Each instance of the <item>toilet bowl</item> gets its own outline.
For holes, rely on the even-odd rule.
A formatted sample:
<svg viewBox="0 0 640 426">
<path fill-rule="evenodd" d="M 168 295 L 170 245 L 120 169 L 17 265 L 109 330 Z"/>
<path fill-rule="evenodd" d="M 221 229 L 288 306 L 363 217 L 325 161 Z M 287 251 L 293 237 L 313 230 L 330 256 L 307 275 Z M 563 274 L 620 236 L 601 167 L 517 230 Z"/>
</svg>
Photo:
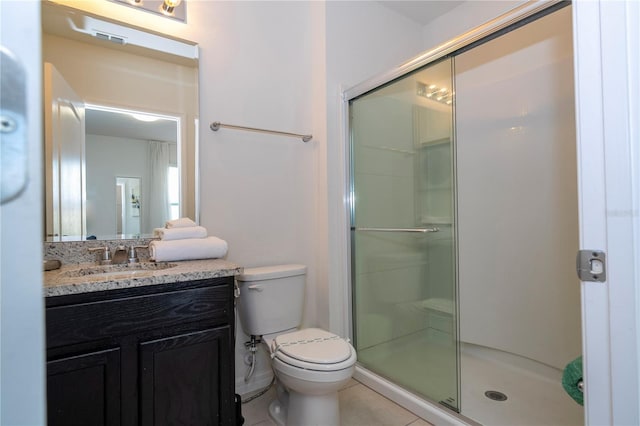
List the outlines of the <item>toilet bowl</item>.
<svg viewBox="0 0 640 426">
<path fill-rule="evenodd" d="M 355 349 L 348 341 L 330 332 L 317 328 L 298 329 L 301 319 L 306 269 L 304 265 L 282 265 L 269 267 L 247 269 L 237 277 L 240 290 L 238 306 L 243 329 L 247 334 L 261 337 L 270 354 L 278 388 L 277 397 L 269 406 L 269 414 L 278 425 L 340 425 L 339 413 L 338 392 L 352 377 L 357 357 Z"/>
</svg>

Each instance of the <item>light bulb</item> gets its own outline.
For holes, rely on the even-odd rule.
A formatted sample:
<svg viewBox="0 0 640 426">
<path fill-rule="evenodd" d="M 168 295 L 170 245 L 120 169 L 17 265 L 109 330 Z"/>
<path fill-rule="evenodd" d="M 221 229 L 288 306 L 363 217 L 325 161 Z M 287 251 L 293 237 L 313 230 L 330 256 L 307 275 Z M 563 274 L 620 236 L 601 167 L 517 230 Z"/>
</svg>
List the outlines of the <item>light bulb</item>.
<svg viewBox="0 0 640 426">
<path fill-rule="evenodd" d="M 182 0 L 164 0 L 163 4 L 162 5 L 162 11 L 167 14 L 173 14 L 174 8 L 176 7 L 180 4 Z"/>
</svg>

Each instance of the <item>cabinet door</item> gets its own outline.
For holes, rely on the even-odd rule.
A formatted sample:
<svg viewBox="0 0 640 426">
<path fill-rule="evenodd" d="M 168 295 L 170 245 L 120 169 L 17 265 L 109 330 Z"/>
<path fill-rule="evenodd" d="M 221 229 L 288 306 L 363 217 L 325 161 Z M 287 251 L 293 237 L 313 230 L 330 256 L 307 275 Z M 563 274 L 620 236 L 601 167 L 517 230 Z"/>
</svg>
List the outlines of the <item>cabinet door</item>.
<svg viewBox="0 0 640 426">
<path fill-rule="evenodd" d="M 183 334 L 140 343 L 139 353 L 140 367 L 140 412 L 142 425 L 229 425 L 233 424 L 233 367 L 230 343 L 231 339 L 230 328 L 226 326 L 218 328 Z"/>
<path fill-rule="evenodd" d="M 47 398 L 48 426 L 68 426 L 77 425 L 108 426 L 120 424 L 120 349 L 115 348 L 96 352 L 83 354 L 47 362 Z"/>
</svg>

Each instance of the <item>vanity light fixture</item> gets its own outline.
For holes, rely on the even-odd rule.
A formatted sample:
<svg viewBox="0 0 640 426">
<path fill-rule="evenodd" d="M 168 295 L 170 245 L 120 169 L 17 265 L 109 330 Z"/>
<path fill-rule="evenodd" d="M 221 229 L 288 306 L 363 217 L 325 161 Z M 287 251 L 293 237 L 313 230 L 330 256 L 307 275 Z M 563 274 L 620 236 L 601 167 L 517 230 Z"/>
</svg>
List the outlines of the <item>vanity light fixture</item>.
<svg viewBox="0 0 640 426">
<path fill-rule="evenodd" d="M 175 7 L 176 7 L 180 4 L 182 0 L 164 0 L 162 7 L 163 12 L 168 15 L 172 15 L 174 12 Z"/>
<path fill-rule="evenodd" d="M 454 93 L 445 87 L 439 87 L 434 84 L 428 84 L 417 82 L 417 90 L 416 94 L 423 97 L 443 103 L 447 105 L 452 105 Z"/>
<path fill-rule="evenodd" d="M 181 21 L 186 21 L 186 2 L 182 0 L 107 0 L 109 1 L 122 4 L 131 7 L 141 10 Z"/>
</svg>

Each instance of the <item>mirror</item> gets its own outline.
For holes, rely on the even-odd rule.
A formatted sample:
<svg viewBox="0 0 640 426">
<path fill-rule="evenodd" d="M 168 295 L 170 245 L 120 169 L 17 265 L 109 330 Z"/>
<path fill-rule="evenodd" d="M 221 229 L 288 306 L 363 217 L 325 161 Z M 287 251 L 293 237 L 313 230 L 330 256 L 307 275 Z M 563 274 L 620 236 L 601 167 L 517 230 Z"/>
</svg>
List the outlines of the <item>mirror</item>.
<svg viewBox="0 0 640 426">
<path fill-rule="evenodd" d="M 147 237 L 167 220 L 186 216 L 198 221 L 197 175 L 198 71 L 197 47 L 194 43 L 167 37 L 50 2 L 42 2 L 42 18 L 45 106 L 45 241 L 74 241 L 87 239 L 118 239 Z"/>
<path fill-rule="evenodd" d="M 86 209 L 85 213 L 87 238 L 114 234 L 135 237 L 152 233 L 154 228 L 171 219 L 177 219 L 180 213 L 178 159 L 179 118 L 156 115 L 86 104 L 85 115 Z M 134 179 L 137 184 L 133 186 Z"/>
</svg>

